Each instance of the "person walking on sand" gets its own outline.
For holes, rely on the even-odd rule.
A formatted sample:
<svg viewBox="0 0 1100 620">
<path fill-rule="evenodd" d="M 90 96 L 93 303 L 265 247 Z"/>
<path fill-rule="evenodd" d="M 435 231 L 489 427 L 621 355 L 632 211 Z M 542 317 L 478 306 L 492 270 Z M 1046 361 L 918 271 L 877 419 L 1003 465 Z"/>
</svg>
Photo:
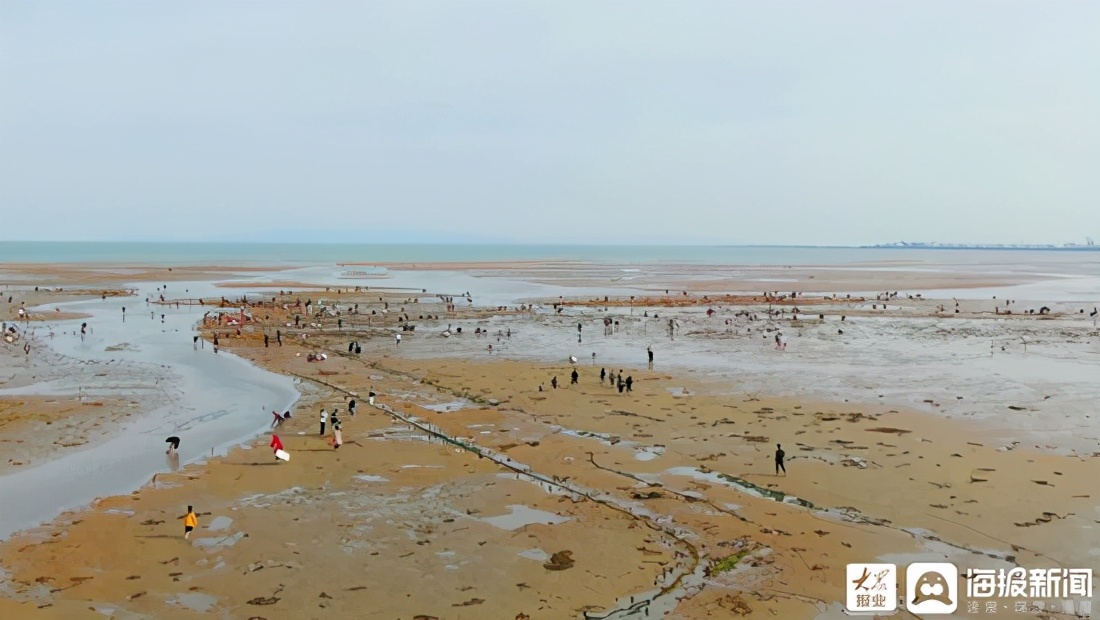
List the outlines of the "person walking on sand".
<svg viewBox="0 0 1100 620">
<path fill-rule="evenodd" d="M 264 347 L 267 348 L 269 347 L 269 335 L 265 333 L 263 338 L 264 340 Z"/>
<path fill-rule="evenodd" d="M 326 423 L 328 419 L 328 413 L 323 407 L 320 412 L 320 430 L 319 435 L 323 436 L 325 433 L 325 429 Z"/>
<path fill-rule="evenodd" d="M 374 406 L 375 404 L 376 393 L 372 386 L 368 393 L 368 402 L 370 406 Z"/>
<path fill-rule="evenodd" d="M 193 506 L 188 505 L 187 513 L 183 518 L 185 531 L 184 538 L 188 539 L 191 532 L 197 527 L 198 523 L 197 517 L 193 510 Z"/>
<path fill-rule="evenodd" d="M 355 416 L 355 413 L 356 403 L 355 399 L 351 399 L 349 402 L 348 407 L 349 413 L 351 416 Z"/>
<path fill-rule="evenodd" d="M 579 375 L 576 369 L 574 369 L 571 374 L 571 384 L 576 384 L 578 383 Z"/>
<path fill-rule="evenodd" d="M 606 368 L 601 368 L 600 377 L 600 381 L 601 385 L 603 384 L 605 380 L 607 375 L 606 370 Z"/>
<path fill-rule="evenodd" d="M 628 376 L 625 381 L 625 391 L 629 393 L 630 392 L 632 392 L 632 387 L 633 381 L 632 376 Z"/>
<path fill-rule="evenodd" d="M 333 434 L 333 445 L 334 449 L 338 449 L 342 444 L 342 438 L 341 425 L 339 420 L 334 416 L 332 424 Z"/>
<path fill-rule="evenodd" d="M 786 475 L 786 473 L 784 461 L 785 457 L 785 453 L 781 446 L 781 444 L 777 444 L 777 448 L 775 452 L 775 465 L 776 475 L 777 477 L 782 469 L 783 474 Z"/>
<path fill-rule="evenodd" d="M 554 376 L 551 381 L 551 384 L 553 389 L 557 389 L 558 385 L 558 382 L 556 376 Z"/>
<path fill-rule="evenodd" d="M 276 336 L 277 342 L 280 347 L 282 346 L 281 335 L 281 330 L 277 330 L 276 332 Z"/>
<path fill-rule="evenodd" d="M 652 370 L 654 362 L 654 354 L 651 345 L 647 347 L 648 363 L 649 369 Z"/>
<path fill-rule="evenodd" d="M 402 335 L 398 333 L 399 334 L 395 334 L 395 348 L 399 347 L 400 343 L 401 345 Z"/>
</svg>

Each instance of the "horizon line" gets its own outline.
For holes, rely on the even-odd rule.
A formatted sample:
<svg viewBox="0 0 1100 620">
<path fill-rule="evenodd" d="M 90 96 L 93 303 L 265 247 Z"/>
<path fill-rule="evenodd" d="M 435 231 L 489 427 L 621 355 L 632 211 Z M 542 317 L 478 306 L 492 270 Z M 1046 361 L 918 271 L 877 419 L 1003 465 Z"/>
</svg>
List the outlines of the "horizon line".
<svg viewBox="0 0 1100 620">
<path fill-rule="evenodd" d="M 358 241 L 311 241 L 305 240 L 269 241 L 223 239 L 206 241 L 198 240 L 32 240 L 0 239 L 0 243 L 37 244 L 151 244 L 174 245 L 202 245 L 295 246 L 307 245 L 326 246 L 424 247 L 435 246 L 557 247 L 565 248 L 619 247 L 714 248 L 801 248 L 824 249 L 1064 249 L 1092 247 L 1074 244 L 1006 242 L 996 243 L 903 242 L 899 241 L 864 244 L 759 244 L 720 243 L 710 242 L 674 242 L 670 243 L 638 242 L 589 242 L 567 243 L 505 241 L 452 241 L 444 242 L 422 241 L 390 242 Z"/>
<path fill-rule="evenodd" d="M 601 242 L 565 243 L 502 241 L 485 242 L 479 241 L 423 242 L 342 242 L 320 241 L 264 241 L 230 240 L 203 241 L 195 240 L 22 240 L 0 239 L 0 243 L 49 244 L 169 244 L 192 245 L 199 244 L 222 245 L 232 244 L 245 245 L 266 245 L 273 246 L 294 245 L 349 246 L 353 245 L 376 246 L 453 246 L 580 247 L 728 247 L 763 248 L 859 248 L 870 246 L 852 245 L 786 244 L 737 244 L 706 242 L 660 243 L 638 242 Z"/>
</svg>

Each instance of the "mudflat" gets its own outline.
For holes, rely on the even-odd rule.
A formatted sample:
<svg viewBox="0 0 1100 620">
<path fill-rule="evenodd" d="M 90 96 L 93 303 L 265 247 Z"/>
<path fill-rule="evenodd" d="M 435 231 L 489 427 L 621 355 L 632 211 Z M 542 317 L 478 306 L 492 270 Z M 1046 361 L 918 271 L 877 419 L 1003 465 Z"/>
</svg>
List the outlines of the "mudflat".
<svg viewBox="0 0 1100 620">
<path fill-rule="evenodd" d="M 276 430 L 291 459 L 282 463 L 272 456 L 269 433 L 237 450 L 172 471 L 171 462 L 133 494 L 106 498 L 0 543 L 4 577 L 0 613 L 14 617 L 227 617 L 530 618 L 625 617 L 632 608 L 671 618 L 833 618 L 844 604 L 845 564 L 856 562 L 952 561 L 962 567 L 1096 567 L 1091 531 L 1097 518 L 1096 454 L 1036 424 L 1055 417 L 1043 395 L 1009 394 L 1002 400 L 948 381 L 912 407 L 878 396 L 920 381 L 901 376 L 896 387 L 872 384 L 862 400 L 761 390 L 762 380 L 748 372 L 721 372 L 708 361 L 713 354 L 752 356 L 774 373 L 801 364 L 845 364 L 844 342 L 874 342 L 885 333 L 915 336 L 893 354 L 920 364 L 922 345 L 963 348 L 952 334 L 931 342 L 926 323 L 1001 331 L 984 355 L 1023 358 L 1023 345 L 1000 345 L 1019 330 L 1031 334 L 1029 355 L 1062 346 L 1085 368 L 1092 364 L 1090 326 L 1066 303 L 1048 321 L 1023 313 L 1002 317 L 999 302 L 966 300 L 960 313 L 939 310 L 951 300 L 912 299 L 866 300 L 853 308 L 810 296 L 799 303 L 800 318 L 775 300 L 661 300 L 660 292 L 640 307 L 609 290 L 607 303 L 576 296 L 558 312 L 553 300 L 502 310 L 448 307 L 428 293 L 416 300 L 344 288 L 309 322 L 294 327 L 295 299 L 288 296 L 264 307 L 258 295 L 242 329 L 219 323 L 202 329 L 205 356 L 217 332 L 222 350 L 296 379 L 301 398 Z M 46 395 L 6 396 L 2 438 L 32 438 L 83 415 L 114 429 L 126 403 L 45 402 Z M 332 445 L 331 423 L 320 435 L 320 409 L 339 412 L 344 445 Z M 881 371 L 839 372 L 840 381 L 876 383 Z M 199 530 L 184 540 L 182 518 L 190 504 L 199 515 Z M 631 377 L 629 392 L 600 379 L 601 369 Z M 780 330 L 790 340 L 786 351 L 772 351 L 771 338 Z M 785 472 L 775 472 L 777 443 L 786 452 Z M 25 380 L 16 351 L 12 381 Z M 658 354 L 652 368 L 644 360 L 650 342 Z M 783 315 L 762 317 L 768 307 L 784 307 Z M 603 317 L 618 319 L 602 334 Z M 1074 412 L 1071 424 L 1089 424 Z M 256 411 L 261 425 L 271 412 Z"/>
</svg>

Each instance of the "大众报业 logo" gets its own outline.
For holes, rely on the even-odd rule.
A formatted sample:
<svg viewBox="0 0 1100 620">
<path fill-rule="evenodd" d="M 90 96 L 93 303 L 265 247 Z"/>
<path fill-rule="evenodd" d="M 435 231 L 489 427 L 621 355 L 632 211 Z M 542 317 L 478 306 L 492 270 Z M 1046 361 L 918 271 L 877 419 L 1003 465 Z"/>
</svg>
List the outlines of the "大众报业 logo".
<svg viewBox="0 0 1100 620">
<path fill-rule="evenodd" d="M 905 595 L 906 609 L 911 612 L 922 614 L 947 614 L 955 612 L 958 606 L 958 586 L 959 578 L 957 566 L 949 563 L 913 563 L 906 568 L 906 590 Z"/>
<path fill-rule="evenodd" d="M 848 564 L 846 570 L 846 611 L 859 613 L 892 612 L 897 609 L 897 566 L 893 564 Z"/>
</svg>

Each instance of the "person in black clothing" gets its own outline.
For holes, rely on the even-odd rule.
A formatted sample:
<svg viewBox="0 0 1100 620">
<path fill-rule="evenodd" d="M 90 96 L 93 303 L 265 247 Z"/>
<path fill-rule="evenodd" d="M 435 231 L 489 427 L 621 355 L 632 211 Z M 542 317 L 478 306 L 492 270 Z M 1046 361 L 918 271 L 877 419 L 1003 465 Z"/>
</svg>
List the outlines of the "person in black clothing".
<svg viewBox="0 0 1100 620">
<path fill-rule="evenodd" d="M 606 369 L 602 367 L 600 375 L 600 379 L 601 385 L 605 381 L 606 377 Z"/>
<path fill-rule="evenodd" d="M 356 415 L 355 414 L 356 402 L 353 398 L 349 402 L 348 406 L 349 414 L 352 416 Z"/>
<path fill-rule="evenodd" d="M 626 392 L 631 392 L 632 390 L 632 385 L 633 383 L 632 376 L 628 376 L 625 381 L 625 386 Z"/>
<path fill-rule="evenodd" d="M 579 375 L 576 369 L 575 368 L 572 372 L 571 377 L 571 384 L 577 384 L 578 382 Z"/>
<path fill-rule="evenodd" d="M 218 351 L 219 341 L 219 336 L 215 333 L 213 337 L 213 348 L 215 355 Z"/>
<path fill-rule="evenodd" d="M 281 339 L 281 330 L 277 330 L 276 334 L 277 342 L 280 346 L 282 346 Z"/>
<path fill-rule="evenodd" d="M 361 354 L 362 349 L 360 344 L 356 342 L 355 347 L 355 353 L 358 354 L 356 355 Z"/>
<path fill-rule="evenodd" d="M 266 334 L 264 334 L 264 345 L 266 349 L 269 345 L 269 336 Z"/>
<path fill-rule="evenodd" d="M 551 383 L 553 389 L 557 389 L 558 385 L 558 382 L 556 376 L 552 378 Z"/>
<path fill-rule="evenodd" d="M 775 461 L 776 475 L 779 475 L 781 469 L 785 476 L 786 472 L 784 463 L 785 453 L 781 446 L 781 444 L 777 444 L 777 449 L 775 453 Z"/>
<path fill-rule="evenodd" d="M 654 354 L 652 350 L 652 346 L 648 347 L 647 348 L 648 360 L 649 366 L 652 370 L 652 368 L 654 361 Z"/>
<path fill-rule="evenodd" d="M 348 352 L 351 353 L 354 351 L 355 344 L 353 340 L 352 342 L 349 342 Z"/>
<path fill-rule="evenodd" d="M 621 394 L 624 392 L 625 384 L 620 375 L 617 385 L 618 392 Z"/>
</svg>

